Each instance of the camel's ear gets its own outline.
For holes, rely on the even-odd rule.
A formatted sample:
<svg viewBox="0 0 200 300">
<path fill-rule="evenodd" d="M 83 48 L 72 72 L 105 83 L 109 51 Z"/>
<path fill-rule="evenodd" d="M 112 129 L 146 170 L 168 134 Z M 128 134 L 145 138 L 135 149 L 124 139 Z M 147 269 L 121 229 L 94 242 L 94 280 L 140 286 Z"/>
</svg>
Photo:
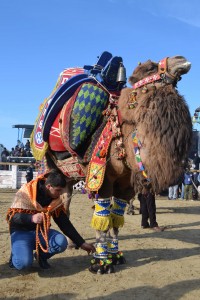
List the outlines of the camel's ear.
<svg viewBox="0 0 200 300">
<path fill-rule="evenodd" d="M 128 79 L 128 82 L 133 85 L 133 84 L 137 82 L 137 80 L 134 76 L 130 76 Z"/>
</svg>

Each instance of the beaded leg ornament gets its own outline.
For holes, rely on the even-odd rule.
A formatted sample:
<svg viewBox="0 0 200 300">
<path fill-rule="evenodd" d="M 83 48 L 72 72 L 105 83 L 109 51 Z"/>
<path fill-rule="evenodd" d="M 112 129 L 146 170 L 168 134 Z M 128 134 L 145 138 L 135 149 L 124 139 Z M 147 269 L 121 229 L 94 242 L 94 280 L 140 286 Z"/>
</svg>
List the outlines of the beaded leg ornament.
<svg viewBox="0 0 200 300">
<path fill-rule="evenodd" d="M 108 249 L 108 253 L 111 254 L 116 254 L 118 251 L 118 239 L 113 239 L 109 238 L 107 239 Z"/>
<path fill-rule="evenodd" d="M 111 239 L 107 239 L 108 247 L 108 259 L 112 260 L 113 265 L 115 265 L 124 264 L 126 261 L 123 255 L 123 252 L 121 251 L 119 251 L 118 246 L 118 239 L 114 239 L 115 238 Z"/>
<path fill-rule="evenodd" d="M 108 246 L 107 248 L 107 242 L 103 243 L 99 243 L 101 242 L 95 244 L 96 251 L 93 256 L 96 258 L 105 259 L 107 258 L 108 251 L 107 250 Z"/>
<path fill-rule="evenodd" d="M 113 203 L 111 211 L 111 215 L 112 219 L 113 227 L 117 228 L 122 227 L 123 227 L 124 223 L 124 216 L 125 210 L 127 203 L 125 200 L 115 198 L 114 196 L 113 198 Z"/>
<path fill-rule="evenodd" d="M 110 198 L 106 198 L 108 199 L 98 199 L 94 201 L 95 205 L 95 210 L 92 219 L 91 223 L 91 227 L 97 230 L 103 231 L 107 231 L 108 229 L 112 227 L 112 225 L 110 213 Z"/>
<path fill-rule="evenodd" d="M 91 261 L 91 265 L 89 269 L 92 272 L 98 274 L 113 273 L 114 271 L 113 265 L 112 263 L 112 259 L 109 259 L 108 257 L 107 246 L 107 242 L 103 243 L 96 243 L 96 251 L 93 256 L 94 257 Z"/>
</svg>

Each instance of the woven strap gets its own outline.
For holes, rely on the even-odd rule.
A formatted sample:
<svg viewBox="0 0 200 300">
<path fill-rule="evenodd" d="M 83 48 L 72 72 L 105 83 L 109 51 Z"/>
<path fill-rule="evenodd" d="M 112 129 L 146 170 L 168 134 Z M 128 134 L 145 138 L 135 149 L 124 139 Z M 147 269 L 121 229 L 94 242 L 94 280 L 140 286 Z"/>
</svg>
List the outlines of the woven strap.
<svg viewBox="0 0 200 300">
<path fill-rule="evenodd" d="M 106 159 L 109 147 L 112 140 L 112 136 L 111 125 L 109 121 L 108 121 L 104 129 L 103 130 L 101 135 L 95 147 L 89 166 L 86 179 L 86 188 L 90 191 L 98 191 L 100 188 L 103 182 L 105 173 L 106 165 Z"/>
</svg>

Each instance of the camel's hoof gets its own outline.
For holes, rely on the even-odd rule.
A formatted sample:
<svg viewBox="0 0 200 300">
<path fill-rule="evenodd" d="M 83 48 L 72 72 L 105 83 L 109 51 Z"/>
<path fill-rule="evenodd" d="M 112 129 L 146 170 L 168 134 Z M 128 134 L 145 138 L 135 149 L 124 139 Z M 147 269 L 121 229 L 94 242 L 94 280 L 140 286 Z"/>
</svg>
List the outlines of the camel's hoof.
<svg viewBox="0 0 200 300">
<path fill-rule="evenodd" d="M 112 257 L 113 265 L 118 265 L 125 264 L 126 262 L 126 260 L 124 256 L 123 257 L 123 252 L 119 251 L 118 253 L 114 254 L 112 254 Z"/>
<path fill-rule="evenodd" d="M 134 215 L 135 213 L 135 211 L 133 210 L 128 210 L 127 213 L 129 215 Z"/>
<path fill-rule="evenodd" d="M 127 212 L 127 215 L 135 215 L 135 212 Z"/>
<path fill-rule="evenodd" d="M 114 273 L 114 268 L 112 262 L 112 260 L 108 259 L 103 260 L 96 258 L 95 258 L 91 260 L 91 266 L 89 267 L 89 271 L 95 274 L 101 274 L 99 275 L 105 274 L 109 274 Z"/>
<path fill-rule="evenodd" d="M 105 274 L 110 274 L 115 272 L 113 264 L 109 264 L 105 266 Z"/>
</svg>

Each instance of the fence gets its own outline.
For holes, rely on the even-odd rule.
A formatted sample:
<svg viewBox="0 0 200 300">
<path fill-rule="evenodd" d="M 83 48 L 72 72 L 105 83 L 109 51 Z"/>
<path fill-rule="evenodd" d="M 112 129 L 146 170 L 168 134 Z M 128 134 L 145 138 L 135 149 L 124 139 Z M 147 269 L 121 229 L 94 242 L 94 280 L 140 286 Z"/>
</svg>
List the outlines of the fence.
<svg viewBox="0 0 200 300">
<path fill-rule="evenodd" d="M 0 188 L 3 189 L 19 189 L 25 182 L 26 184 L 26 176 L 25 178 L 26 172 L 26 168 L 31 164 L 25 163 L 6 163 L 0 162 L 0 166 L 8 166 L 8 170 L 0 170 Z M 78 183 L 73 186 L 73 189 L 77 191 L 81 191 L 84 187 L 85 186 L 85 182 L 83 181 L 79 181 Z M 37 175 L 37 172 L 33 172 L 34 179 Z"/>
<path fill-rule="evenodd" d="M 26 184 L 26 176 L 25 178 L 26 172 L 26 168 L 31 164 L 25 163 L 5 163 L 1 162 L 0 165 L 4 167 L 5 167 L 9 168 L 5 170 L 0 170 L 0 188 L 7 189 L 19 189 L 25 182 Z M 37 172 L 34 172 L 34 179 L 37 175 Z"/>
</svg>

